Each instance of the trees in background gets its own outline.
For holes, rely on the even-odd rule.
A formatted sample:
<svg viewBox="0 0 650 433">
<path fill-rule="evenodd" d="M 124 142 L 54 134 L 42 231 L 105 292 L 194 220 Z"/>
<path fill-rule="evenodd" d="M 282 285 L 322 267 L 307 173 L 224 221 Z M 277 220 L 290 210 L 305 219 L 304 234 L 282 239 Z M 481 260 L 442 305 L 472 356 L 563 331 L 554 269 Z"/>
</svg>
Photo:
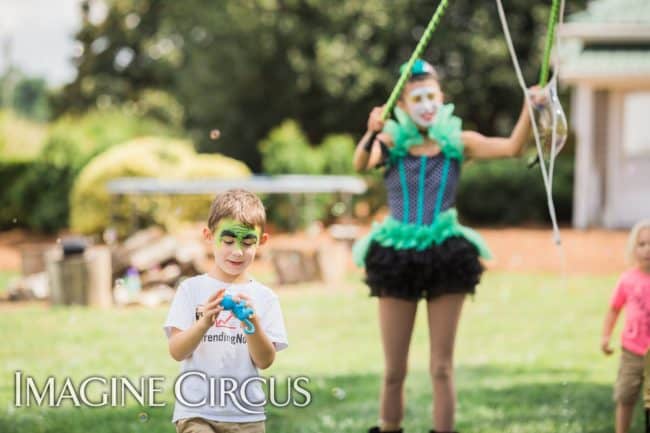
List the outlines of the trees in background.
<svg viewBox="0 0 650 433">
<path fill-rule="evenodd" d="M 82 110 L 90 106 L 141 100 L 144 91 L 155 89 L 166 93 L 184 109 L 183 123 L 200 150 L 221 152 L 245 162 L 257 172 L 262 167 L 257 143 L 273 128 L 289 117 L 298 121 L 312 143 L 319 143 L 325 135 L 338 132 L 362 134 L 369 109 L 384 102 L 396 80 L 399 65 L 407 60 L 438 3 L 424 0 L 194 0 L 174 1 L 166 0 L 86 0 L 83 26 L 76 37 L 81 47 L 76 81 L 67 86 L 57 104 L 57 111 Z M 453 101 L 466 125 L 488 134 L 506 133 L 515 121 L 522 101 L 493 2 L 452 1 L 424 56 L 438 68 L 447 100 Z M 534 82 L 540 65 L 543 40 L 550 5 L 546 2 L 508 1 L 508 18 L 527 81 Z M 208 130 L 219 127 L 223 137 L 214 143 L 208 140 Z M 567 3 L 567 12 L 583 8 L 587 0 L 574 0 Z M 101 4 L 107 4 L 104 19 L 90 19 Z"/>
</svg>

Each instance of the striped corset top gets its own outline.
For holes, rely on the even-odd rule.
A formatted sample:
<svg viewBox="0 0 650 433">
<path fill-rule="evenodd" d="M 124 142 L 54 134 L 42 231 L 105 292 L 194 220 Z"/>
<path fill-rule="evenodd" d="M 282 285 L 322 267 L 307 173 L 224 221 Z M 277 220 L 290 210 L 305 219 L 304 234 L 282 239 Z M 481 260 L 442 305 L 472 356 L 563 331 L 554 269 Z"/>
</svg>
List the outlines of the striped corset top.
<svg viewBox="0 0 650 433">
<path fill-rule="evenodd" d="M 460 161 L 449 157 L 441 152 L 433 156 L 416 156 L 408 154 L 400 158 L 388 167 L 384 175 L 388 201 L 392 217 L 398 221 L 420 225 L 430 225 L 440 213 L 454 206 L 456 193 L 460 172 Z"/>
</svg>

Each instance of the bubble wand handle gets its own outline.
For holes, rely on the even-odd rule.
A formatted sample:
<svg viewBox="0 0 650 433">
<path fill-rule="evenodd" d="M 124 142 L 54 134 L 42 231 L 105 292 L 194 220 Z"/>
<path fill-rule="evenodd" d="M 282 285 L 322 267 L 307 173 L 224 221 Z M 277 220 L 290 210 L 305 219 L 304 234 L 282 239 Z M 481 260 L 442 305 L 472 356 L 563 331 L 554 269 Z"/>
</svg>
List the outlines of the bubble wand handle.
<svg viewBox="0 0 650 433">
<path fill-rule="evenodd" d="M 411 56 L 406 66 L 404 67 L 400 77 L 393 89 L 386 104 L 382 115 L 382 119 L 385 120 L 389 117 L 391 112 L 395 105 L 407 81 L 411 74 L 411 69 L 416 60 L 419 58 L 427 47 L 432 37 L 432 36 L 448 6 L 448 0 L 442 0 L 438 5 L 421 38 Z"/>
<path fill-rule="evenodd" d="M 558 16 L 560 0 L 553 0 L 547 28 L 544 53 L 543 56 L 538 85 L 543 88 L 548 82 L 549 65 L 556 25 L 558 21 Z"/>
</svg>

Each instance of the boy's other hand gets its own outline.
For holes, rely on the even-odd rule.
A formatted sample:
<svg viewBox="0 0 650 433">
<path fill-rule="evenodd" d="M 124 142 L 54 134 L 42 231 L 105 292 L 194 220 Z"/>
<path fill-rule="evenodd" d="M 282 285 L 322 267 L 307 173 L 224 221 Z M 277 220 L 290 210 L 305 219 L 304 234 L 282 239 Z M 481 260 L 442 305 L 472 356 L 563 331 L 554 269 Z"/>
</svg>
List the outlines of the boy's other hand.
<svg viewBox="0 0 650 433">
<path fill-rule="evenodd" d="M 215 293 L 209 297 L 206 303 L 203 308 L 203 316 L 199 319 L 201 323 L 206 330 L 210 328 L 215 321 L 220 312 L 223 311 L 223 307 L 220 304 L 224 297 L 226 289 L 222 288 Z"/>
<path fill-rule="evenodd" d="M 252 300 L 248 295 L 242 293 L 238 293 L 233 296 L 233 300 L 236 302 L 245 301 L 245 306 L 253 310 L 253 313 L 250 318 L 253 319 L 256 315 L 254 306 Z M 244 327 L 245 326 L 243 322 L 242 323 L 242 327 Z"/>
</svg>

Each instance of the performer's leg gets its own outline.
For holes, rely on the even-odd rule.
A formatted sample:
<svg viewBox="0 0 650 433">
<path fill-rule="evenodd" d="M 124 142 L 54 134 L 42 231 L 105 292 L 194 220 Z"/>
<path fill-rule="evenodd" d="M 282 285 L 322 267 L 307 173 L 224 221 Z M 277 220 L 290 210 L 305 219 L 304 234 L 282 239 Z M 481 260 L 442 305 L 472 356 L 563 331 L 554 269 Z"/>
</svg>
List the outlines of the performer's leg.
<svg viewBox="0 0 650 433">
<path fill-rule="evenodd" d="M 453 353 L 457 328 L 463 305 L 465 294 L 448 294 L 433 299 L 428 302 L 428 314 L 430 337 L 430 367 L 434 396 L 433 424 L 436 430 L 441 432 L 452 431 L 454 426 L 455 400 L 455 390 L 453 376 Z"/>
<path fill-rule="evenodd" d="M 384 352 L 385 368 L 380 400 L 381 431 L 395 431 L 399 430 L 404 411 L 404 402 L 403 387 L 407 369 L 408 353 L 417 305 L 416 301 L 410 301 L 382 296 L 379 300 L 379 321 Z"/>
</svg>

